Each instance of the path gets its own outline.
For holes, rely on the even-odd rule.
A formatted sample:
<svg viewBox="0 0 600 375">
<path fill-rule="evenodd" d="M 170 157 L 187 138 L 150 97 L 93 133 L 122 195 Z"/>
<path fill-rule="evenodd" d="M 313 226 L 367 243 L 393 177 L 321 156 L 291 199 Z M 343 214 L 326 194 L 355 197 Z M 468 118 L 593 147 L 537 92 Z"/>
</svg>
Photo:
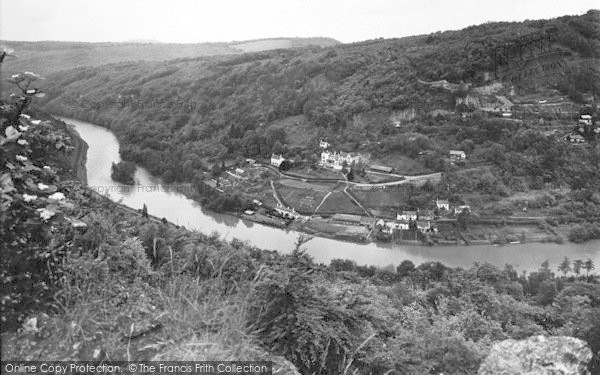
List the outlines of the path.
<svg viewBox="0 0 600 375">
<path fill-rule="evenodd" d="M 346 195 L 347 196 L 356 204 L 370 217 L 372 217 L 372 214 L 366 209 L 365 209 L 363 205 L 350 194 L 347 192 L 348 186 L 346 186 L 343 191 Z"/>
<path fill-rule="evenodd" d="M 314 213 L 316 213 L 321 206 L 322 206 L 325 201 L 329 196 L 332 192 L 331 191 L 327 193 L 322 200 L 319 205 L 315 208 Z"/>
<path fill-rule="evenodd" d="M 279 205 L 284 206 L 284 205 L 280 199 L 279 198 L 276 189 L 272 180 L 270 180 L 270 184 L 272 189 L 272 194 L 275 199 L 278 203 Z"/>
</svg>

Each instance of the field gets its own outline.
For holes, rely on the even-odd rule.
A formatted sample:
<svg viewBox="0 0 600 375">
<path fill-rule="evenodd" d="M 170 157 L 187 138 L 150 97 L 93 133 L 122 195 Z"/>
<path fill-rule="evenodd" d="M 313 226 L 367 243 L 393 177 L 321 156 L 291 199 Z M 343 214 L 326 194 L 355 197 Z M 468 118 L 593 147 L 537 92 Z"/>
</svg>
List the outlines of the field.
<svg viewBox="0 0 600 375">
<path fill-rule="evenodd" d="M 374 209 L 385 209 L 394 208 L 399 209 L 404 208 L 404 203 L 407 199 L 406 193 L 404 190 L 388 189 L 379 189 L 375 190 L 352 190 L 353 196 L 366 207 Z"/>
<path fill-rule="evenodd" d="M 328 214 L 341 213 L 363 215 L 366 213 L 359 207 L 344 193 L 340 191 L 336 191 L 329 195 L 323 204 L 319 208 L 316 213 L 319 214 Z"/>
<path fill-rule="evenodd" d="M 327 193 L 325 191 L 308 188 L 295 188 L 277 183 L 276 186 L 278 194 L 284 202 L 297 210 L 298 212 L 306 214 L 312 214 Z"/>
</svg>

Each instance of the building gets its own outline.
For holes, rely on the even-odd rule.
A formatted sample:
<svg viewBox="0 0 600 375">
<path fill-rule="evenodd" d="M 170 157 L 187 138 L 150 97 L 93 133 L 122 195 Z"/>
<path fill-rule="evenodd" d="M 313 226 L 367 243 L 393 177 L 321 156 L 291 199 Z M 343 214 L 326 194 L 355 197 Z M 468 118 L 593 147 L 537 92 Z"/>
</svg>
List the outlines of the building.
<svg viewBox="0 0 600 375">
<path fill-rule="evenodd" d="M 470 207 L 467 205 L 458 205 L 460 206 L 456 206 L 454 209 L 455 214 L 457 214 L 461 213 L 465 211 L 470 211 Z"/>
<path fill-rule="evenodd" d="M 465 160 L 466 158 L 466 154 L 464 151 L 456 150 L 452 150 L 448 153 L 450 154 L 450 158 L 457 160 Z"/>
<path fill-rule="evenodd" d="M 425 232 L 431 231 L 431 225 L 429 221 L 425 221 L 419 220 L 416 223 L 418 231 Z"/>
<path fill-rule="evenodd" d="M 388 174 L 392 172 L 393 168 L 391 167 L 384 166 L 380 165 L 369 165 L 369 168 L 371 171 L 383 173 L 388 173 Z"/>
<path fill-rule="evenodd" d="M 331 145 L 330 143 L 326 142 L 327 141 L 320 140 L 319 147 L 323 149 L 328 149 Z"/>
<path fill-rule="evenodd" d="M 246 163 L 252 166 L 256 164 L 256 160 L 251 158 L 247 158 L 246 161 Z"/>
<path fill-rule="evenodd" d="M 396 221 L 390 221 L 386 222 L 386 226 L 390 231 L 393 230 L 409 230 L 410 226 L 410 225 L 409 221 L 403 220 L 398 220 Z"/>
<path fill-rule="evenodd" d="M 400 213 L 398 213 L 396 219 L 399 220 L 408 221 L 413 220 L 411 221 L 417 220 L 418 216 L 417 211 L 403 211 Z"/>
<path fill-rule="evenodd" d="M 297 213 L 294 208 L 291 208 L 283 206 L 279 204 L 277 204 L 277 205 L 274 209 L 281 217 L 289 219 L 296 219 L 300 217 L 300 214 Z"/>
<path fill-rule="evenodd" d="M 581 115 L 579 121 L 577 121 L 581 124 L 586 125 L 592 125 L 592 116 L 590 115 Z"/>
<path fill-rule="evenodd" d="M 361 225 L 362 219 L 363 217 L 359 215 L 343 214 L 336 214 L 332 216 L 332 221 L 343 224 L 357 225 Z"/>
<path fill-rule="evenodd" d="M 325 167 L 329 167 L 338 170 L 342 170 L 344 166 L 344 162 L 347 166 L 351 166 L 352 164 L 360 162 L 360 156 L 358 155 L 353 156 L 352 154 L 340 152 L 341 153 L 326 151 L 321 152 L 321 158 L 320 165 Z"/>
<path fill-rule="evenodd" d="M 275 166 L 276 167 L 280 167 L 281 165 L 286 159 L 281 156 L 283 155 L 277 154 L 272 154 L 271 159 L 271 165 Z"/>
<path fill-rule="evenodd" d="M 444 210 L 448 211 L 450 210 L 450 206 L 448 200 L 436 200 L 436 207 L 440 210 Z"/>
<path fill-rule="evenodd" d="M 418 220 L 434 220 L 435 217 L 434 212 L 433 210 L 429 210 L 426 209 L 422 210 L 418 210 Z"/>
<path fill-rule="evenodd" d="M 578 134 L 571 134 L 564 138 L 568 141 L 572 143 L 583 143 L 585 142 L 585 138 L 582 135 Z"/>
</svg>

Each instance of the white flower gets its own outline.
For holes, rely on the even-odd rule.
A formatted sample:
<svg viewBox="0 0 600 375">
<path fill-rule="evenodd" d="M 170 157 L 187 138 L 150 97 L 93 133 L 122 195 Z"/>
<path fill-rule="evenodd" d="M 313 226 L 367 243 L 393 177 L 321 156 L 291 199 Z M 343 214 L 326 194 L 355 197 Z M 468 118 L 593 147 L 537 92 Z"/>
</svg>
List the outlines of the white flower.
<svg viewBox="0 0 600 375">
<path fill-rule="evenodd" d="M 26 119 L 30 119 L 31 117 L 29 115 L 25 114 L 20 114 L 20 116 Z"/>
<path fill-rule="evenodd" d="M 35 195 L 23 194 L 23 198 L 25 202 L 29 202 L 33 201 L 37 199 L 37 196 Z"/>
<path fill-rule="evenodd" d="M 49 186 L 42 183 L 37 183 L 39 184 L 37 186 L 39 190 L 45 190 L 49 188 Z"/>
<path fill-rule="evenodd" d="M 19 129 L 24 132 L 25 131 L 27 131 L 29 127 L 24 125 L 19 125 Z"/>
<path fill-rule="evenodd" d="M 65 199 L 65 195 L 64 194 L 60 192 L 56 192 L 48 197 L 49 199 L 56 200 L 63 200 Z"/>
<path fill-rule="evenodd" d="M 23 145 L 24 146 L 28 144 L 27 140 L 23 139 L 20 139 L 16 142 L 20 145 Z"/>
<path fill-rule="evenodd" d="M 35 89 L 30 89 L 25 92 L 28 94 L 34 94 L 38 91 Z"/>
<path fill-rule="evenodd" d="M 31 124 L 35 125 L 39 125 L 41 122 L 41 120 L 31 120 Z"/>
<path fill-rule="evenodd" d="M 19 161 L 22 161 L 23 162 L 28 160 L 28 158 L 24 156 L 20 155 L 16 155 L 16 159 Z"/>
<path fill-rule="evenodd" d="M 41 218 L 45 221 L 46 221 L 53 217 L 55 214 L 54 212 L 50 211 L 45 208 L 40 208 L 39 210 L 38 208 L 40 218 Z"/>
<path fill-rule="evenodd" d="M 47 166 L 43 166 L 43 169 L 47 170 L 51 170 L 51 167 Z"/>
</svg>

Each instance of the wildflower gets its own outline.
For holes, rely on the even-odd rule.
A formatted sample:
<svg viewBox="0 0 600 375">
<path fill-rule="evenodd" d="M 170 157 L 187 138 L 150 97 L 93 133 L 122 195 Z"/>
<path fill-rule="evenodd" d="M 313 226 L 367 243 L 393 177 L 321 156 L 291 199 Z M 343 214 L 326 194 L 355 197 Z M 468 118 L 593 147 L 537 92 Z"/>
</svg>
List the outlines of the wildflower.
<svg viewBox="0 0 600 375">
<path fill-rule="evenodd" d="M 24 139 L 20 139 L 16 142 L 20 145 L 24 146 L 28 144 L 28 142 Z"/>
<path fill-rule="evenodd" d="M 56 200 L 63 200 L 65 199 L 65 195 L 64 194 L 60 192 L 56 192 L 48 197 L 49 199 Z"/>
<path fill-rule="evenodd" d="M 32 95 L 36 93 L 37 91 L 37 89 L 30 89 L 26 91 L 26 93 Z"/>
<path fill-rule="evenodd" d="M 43 166 L 43 169 L 47 170 L 51 170 L 51 167 L 47 166 Z"/>
<path fill-rule="evenodd" d="M 41 122 L 41 120 L 31 120 L 31 124 L 35 125 L 39 125 Z"/>
<path fill-rule="evenodd" d="M 24 132 L 25 131 L 27 131 L 29 127 L 24 125 L 19 125 L 19 129 Z"/>
<path fill-rule="evenodd" d="M 37 196 L 35 195 L 23 194 L 23 199 L 25 202 L 29 202 L 33 201 L 37 199 Z"/>
<path fill-rule="evenodd" d="M 24 156 L 20 155 L 16 155 L 16 159 L 19 161 L 23 162 L 28 160 L 28 158 Z"/>
<path fill-rule="evenodd" d="M 30 119 L 31 117 L 29 115 L 25 114 L 20 114 L 20 116 L 26 119 Z"/>
<path fill-rule="evenodd" d="M 37 188 L 38 186 L 38 189 L 43 191 L 44 190 L 48 189 L 49 187 L 49 186 L 42 183 L 38 183 Z"/>
</svg>

